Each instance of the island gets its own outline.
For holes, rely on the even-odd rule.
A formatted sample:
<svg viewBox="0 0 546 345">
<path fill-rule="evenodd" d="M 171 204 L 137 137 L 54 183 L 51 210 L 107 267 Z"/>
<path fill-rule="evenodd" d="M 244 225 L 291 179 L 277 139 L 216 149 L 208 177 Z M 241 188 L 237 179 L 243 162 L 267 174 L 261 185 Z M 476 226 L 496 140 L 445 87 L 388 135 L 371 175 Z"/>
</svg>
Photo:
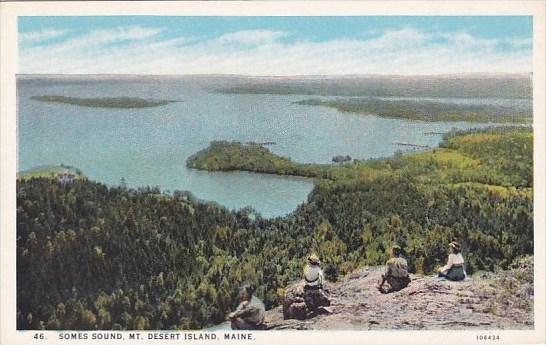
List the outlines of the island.
<svg viewBox="0 0 546 345">
<path fill-rule="evenodd" d="M 35 96 L 29 97 L 33 100 L 49 103 L 57 103 L 75 105 L 84 107 L 101 108 L 145 108 L 161 106 L 180 101 L 174 100 L 166 100 L 148 99 L 133 97 L 121 97 L 89 98 L 83 98 L 63 96 L 53 95 L 43 95 L 41 96 Z"/>
<path fill-rule="evenodd" d="M 514 107 L 509 107 L 486 104 L 460 104 L 439 102 L 435 101 L 413 100 L 386 100 L 381 98 L 367 97 L 357 98 L 315 99 L 310 99 L 294 102 L 295 104 L 315 106 L 323 106 L 333 108 L 341 112 L 375 115 L 387 118 L 400 118 L 412 120 L 435 122 L 448 121 L 462 121 L 488 123 L 532 123 L 533 114 L 531 108 L 527 111 L 515 109 Z"/>
</svg>

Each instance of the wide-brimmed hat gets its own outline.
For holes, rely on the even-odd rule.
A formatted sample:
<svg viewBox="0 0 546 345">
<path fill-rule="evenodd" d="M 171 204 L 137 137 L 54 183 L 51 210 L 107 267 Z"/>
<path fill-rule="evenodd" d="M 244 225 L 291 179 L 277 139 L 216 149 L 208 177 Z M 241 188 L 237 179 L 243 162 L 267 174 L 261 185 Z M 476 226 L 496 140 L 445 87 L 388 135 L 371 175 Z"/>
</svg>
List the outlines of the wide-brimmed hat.
<svg viewBox="0 0 546 345">
<path fill-rule="evenodd" d="M 448 246 L 453 248 L 454 249 L 458 251 L 460 251 L 460 244 L 458 242 L 454 241 L 450 242 Z"/>
<path fill-rule="evenodd" d="M 312 264 L 320 265 L 320 260 L 317 254 L 312 253 L 314 254 L 309 255 L 307 259 Z"/>
</svg>

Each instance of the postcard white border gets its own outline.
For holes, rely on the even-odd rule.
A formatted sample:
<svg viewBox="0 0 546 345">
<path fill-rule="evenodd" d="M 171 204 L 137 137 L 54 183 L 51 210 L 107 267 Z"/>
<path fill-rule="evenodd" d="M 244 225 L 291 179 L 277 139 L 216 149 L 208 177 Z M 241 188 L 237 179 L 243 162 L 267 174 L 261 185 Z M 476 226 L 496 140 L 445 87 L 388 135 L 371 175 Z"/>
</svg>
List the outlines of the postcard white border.
<svg viewBox="0 0 546 345">
<path fill-rule="evenodd" d="M 340 16 L 411 15 L 444 16 L 467 15 L 526 15 L 533 16 L 534 123 L 534 204 L 535 292 L 535 329 L 519 331 L 476 331 L 327 331 L 282 331 L 254 332 L 256 340 L 245 343 L 260 344 L 302 344 L 310 341 L 314 344 L 468 344 L 488 343 L 503 344 L 546 344 L 545 313 L 545 291 L 546 181 L 545 153 L 546 149 L 545 82 L 545 18 L 546 6 L 543 1 L 349 1 L 333 2 L 329 1 L 311 2 L 307 1 L 225 2 L 216 1 L 174 2 L 153 1 L 147 2 L 51 2 L 0 3 L 0 52 L 1 56 L 0 119 L 0 275 L 0 344 L 104 344 L 113 342 L 102 341 L 55 341 L 57 332 L 47 331 L 48 341 L 31 339 L 35 332 L 16 331 L 15 278 L 16 236 L 15 207 L 16 155 L 16 89 L 15 74 L 17 70 L 17 16 L 54 16 L 146 15 L 169 16 Z M 126 341 L 114 341 L 117 344 L 175 344 L 167 341 Z M 500 336 L 500 341 L 477 341 L 475 336 L 493 334 Z M 175 343 L 208 343 L 203 341 L 182 341 Z"/>
</svg>

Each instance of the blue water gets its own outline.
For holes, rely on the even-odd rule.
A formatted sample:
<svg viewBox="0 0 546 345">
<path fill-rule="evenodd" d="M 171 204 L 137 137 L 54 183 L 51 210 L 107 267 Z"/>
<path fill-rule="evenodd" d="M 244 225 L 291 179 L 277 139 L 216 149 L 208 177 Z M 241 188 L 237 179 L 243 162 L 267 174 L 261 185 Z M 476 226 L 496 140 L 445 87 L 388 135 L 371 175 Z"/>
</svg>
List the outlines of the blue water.
<svg viewBox="0 0 546 345">
<path fill-rule="evenodd" d="M 250 95 L 222 94 L 213 91 L 229 82 L 222 78 L 166 78 L 158 80 L 130 80 L 81 82 L 77 83 L 63 81 L 19 82 L 18 90 L 18 172 L 37 166 L 62 163 L 80 168 L 89 178 L 111 185 L 117 185 L 123 177 L 129 187 L 158 186 L 163 190 L 188 190 L 201 199 L 215 201 L 231 209 L 250 206 L 266 217 L 284 215 L 292 211 L 306 199 L 313 186 L 312 180 L 242 172 L 212 173 L 187 169 L 184 164 L 188 156 L 208 146 L 210 140 L 275 141 L 276 145 L 268 146 L 273 152 L 300 162 L 329 163 L 333 156 L 343 154 L 362 159 L 384 157 L 404 148 L 393 142 L 408 142 L 420 145 L 437 146 L 442 135 L 426 135 L 427 132 L 446 132 L 453 128 L 466 128 L 484 126 L 465 122 L 430 123 L 343 113 L 329 108 L 293 104 L 310 96 L 286 95 Z M 73 105 L 45 103 L 29 99 L 34 95 L 61 95 L 77 97 L 137 97 L 163 99 L 174 99 L 183 101 L 153 108 L 127 109 L 86 108 Z"/>
</svg>

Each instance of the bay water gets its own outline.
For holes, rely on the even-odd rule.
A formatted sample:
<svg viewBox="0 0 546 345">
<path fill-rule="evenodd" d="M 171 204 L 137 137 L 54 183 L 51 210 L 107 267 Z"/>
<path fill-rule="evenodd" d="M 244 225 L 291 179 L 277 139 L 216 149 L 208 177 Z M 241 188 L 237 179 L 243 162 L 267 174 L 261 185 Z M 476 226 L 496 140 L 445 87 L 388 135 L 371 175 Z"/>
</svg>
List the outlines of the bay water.
<svg viewBox="0 0 546 345">
<path fill-rule="evenodd" d="M 213 201 L 232 209 L 250 206 L 265 217 L 281 216 L 291 212 L 306 199 L 313 186 L 311 179 L 242 172 L 206 172 L 186 168 L 185 161 L 189 156 L 206 147 L 213 140 L 272 142 L 277 143 L 268 147 L 273 153 L 306 163 L 330 163 L 333 156 L 346 155 L 360 159 L 386 157 L 406 148 L 395 143 L 403 142 L 434 147 L 442 140 L 439 134 L 454 128 L 462 129 L 487 126 L 483 124 L 460 122 L 425 122 L 385 118 L 369 115 L 341 113 L 331 108 L 293 104 L 294 102 L 315 97 L 302 95 L 227 94 L 216 92 L 218 88 L 229 86 L 229 78 L 165 77 L 167 78 L 66 80 L 60 79 L 42 79 L 18 80 L 18 171 L 24 171 L 37 166 L 65 164 L 79 168 L 91 179 L 110 185 L 118 185 L 123 177 L 129 187 L 158 186 L 164 191 L 187 190 L 200 199 Z M 59 95 L 83 98 L 104 97 L 139 97 L 149 99 L 166 99 L 180 101 L 157 107 L 133 109 L 92 108 L 66 104 L 41 102 L 30 98 L 38 95 Z M 459 100 L 448 99 L 447 102 L 470 102 L 463 99 Z M 492 99 L 490 104 L 498 104 L 504 100 Z"/>
</svg>

